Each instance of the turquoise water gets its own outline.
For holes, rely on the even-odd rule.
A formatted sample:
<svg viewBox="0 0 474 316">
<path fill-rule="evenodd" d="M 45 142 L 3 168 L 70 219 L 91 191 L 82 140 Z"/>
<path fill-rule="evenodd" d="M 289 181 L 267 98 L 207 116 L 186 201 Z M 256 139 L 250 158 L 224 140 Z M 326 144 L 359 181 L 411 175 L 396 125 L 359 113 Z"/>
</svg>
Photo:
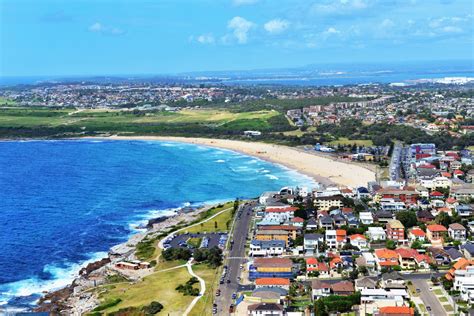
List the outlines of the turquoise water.
<svg viewBox="0 0 474 316">
<path fill-rule="evenodd" d="M 307 177 L 282 167 L 235 152 L 201 146 L 171 142 L 137 141 L 68 140 L 62 141 L 26 141 L 0 142 L 0 281 L 0 303 L 12 306 L 26 306 L 36 300 L 42 291 L 60 287 L 69 283 L 84 263 L 102 257 L 110 247 L 125 241 L 134 231 L 135 227 L 149 218 L 169 213 L 171 209 L 188 205 L 197 206 L 218 201 L 254 197 L 267 190 L 277 190 L 284 186 L 311 185 L 312 181 Z"/>
</svg>

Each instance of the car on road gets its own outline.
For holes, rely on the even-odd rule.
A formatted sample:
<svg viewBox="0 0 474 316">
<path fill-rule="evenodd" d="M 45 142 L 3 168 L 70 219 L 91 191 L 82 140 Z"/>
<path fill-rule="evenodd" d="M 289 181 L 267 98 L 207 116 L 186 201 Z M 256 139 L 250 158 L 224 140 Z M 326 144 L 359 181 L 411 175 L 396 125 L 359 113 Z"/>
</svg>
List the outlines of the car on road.
<svg viewBox="0 0 474 316">
<path fill-rule="evenodd" d="M 430 306 L 426 306 L 427 311 L 431 311 L 431 307 Z"/>
<path fill-rule="evenodd" d="M 220 296 L 221 292 L 219 288 L 216 292 L 216 296 Z"/>
<path fill-rule="evenodd" d="M 232 299 L 236 299 L 237 298 L 237 294 L 235 293 L 232 294 Z"/>
<path fill-rule="evenodd" d="M 416 290 L 417 293 L 420 293 L 421 291 L 418 287 Z"/>
<path fill-rule="evenodd" d="M 230 279 L 229 278 L 226 282 L 227 284 L 231 283 Z"/>
</svg>

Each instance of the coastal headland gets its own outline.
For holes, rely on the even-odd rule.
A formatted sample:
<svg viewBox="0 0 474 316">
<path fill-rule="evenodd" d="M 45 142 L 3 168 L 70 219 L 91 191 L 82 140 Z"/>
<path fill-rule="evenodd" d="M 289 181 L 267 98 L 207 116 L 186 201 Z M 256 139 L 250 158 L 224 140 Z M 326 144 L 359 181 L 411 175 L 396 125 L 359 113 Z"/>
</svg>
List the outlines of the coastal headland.
<svg viewBox="0 0 474 316">
<path fill-rule="evenodd" d="M 329 157 L 324 157 L 291 147 L 266 143 L 258 142 L 231 140 L 223 139 L 175 137 L 159 136 L 111 136 L 104 139 L 119 140 L 151 140 L 181 142 L 207 146 L 231 150 L 244 154 L 256 157 L 270 162 L 279 164 L 311 177 L 316 181 L 325 184 L 333 184 L 341 186 L 357 187 L 371 181 L 375 181 L 375 172 L 364 167 L 364 166 L 336 160 Z"/>
</svg>

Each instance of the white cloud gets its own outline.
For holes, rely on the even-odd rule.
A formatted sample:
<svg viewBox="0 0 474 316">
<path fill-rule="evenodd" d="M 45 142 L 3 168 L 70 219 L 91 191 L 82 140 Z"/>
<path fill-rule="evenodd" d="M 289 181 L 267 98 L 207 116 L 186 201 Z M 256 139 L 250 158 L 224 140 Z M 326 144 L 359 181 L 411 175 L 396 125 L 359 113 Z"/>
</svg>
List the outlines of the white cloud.
<svg viewBox="0 0 474 316">
<path fill-rule="evenodd" d="M 91 32 L 103 34 L 114 35 L 121 35 L 125 33 L 122 29 L 115 27 L 104 26 L 103 24 L 99 22 L 95 22 L 95 23 L 89 26 L 88 30 Z"/>
<path fill-rule="evenodd" d="M 390 19 L 384 19 L 380 25 L 380 27 L 385 28 L 391 28 L 395 26 L 395 23 Z"/>
<path fill-rule="evenodd" d="M 346 14 L 355 11 L 367 9 L 371 4 L 372 0 L 333 0 L 315 4 L 312 8 L 312 12 L 318 14 Z"/>
<path fill-rule="evenodd" d="M 232 1 L 233 5 L 238 6 L 246 5 L 250 5 L 254 4 L 258 2 L 258 0 L 234 0 Z"/>
<path fill-rule="evenodd" d="M 248 38 L 248 32 L 256 25 L 252 22 L 247 20 L 246 19 L 239 16 L 237 16 L 233 18 L 228 22 L 228 28 L 232 30 L 234 35 L 238 42 L 238 43 L 243 44 L 247 42 Z"/>
<path fill-rule="evenodd" d="M 103 31 L 104 28 L 102 24 L 98 22 L 97 22 L 93 24 L 89 27 L 89 31 L 94 32 L 99 32 Z"/>
<path fill-rule="evenodd" d="M 213 44 L 215 41 L 215 39 L 213 35 L 211 34 L 201 34 L 203 35 L 199 35 L 196 40 L 200 43 L 203 44 Z"/>
<path fill-rule="evenodd" d="M 329 27 L 325 32 L 327 34 L 337 34 L 341 33 L 340 31 L 333 27 Z"/>
<path fill-rule="evenodd" d="M 268 32 L 273 34 L 277 34 L 282 32 L 284 31 L 288 28 L 290 24 L 287 20 L 279 19 L 273 19 L 264 24 L 264 29 Z"/>
<path fill-rule="evenodd" d="M 462 33 L 463 31 L 463 29 L 459 27 L 453 26 L 446 26 L 442 28 L 441 27 L 441 31 L 443 31 L 445 33 Z"/>
</svg>

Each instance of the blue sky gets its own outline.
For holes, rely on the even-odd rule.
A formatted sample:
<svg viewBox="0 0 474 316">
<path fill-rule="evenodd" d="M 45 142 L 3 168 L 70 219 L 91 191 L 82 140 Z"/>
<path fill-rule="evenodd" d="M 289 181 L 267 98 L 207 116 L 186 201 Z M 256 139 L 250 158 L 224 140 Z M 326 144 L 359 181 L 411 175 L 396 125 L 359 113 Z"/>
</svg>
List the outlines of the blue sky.
<svg viewBox="0 0 474 316">
<path fill-rule="evenodd" d="M 65 75 L 146 74 L 175 73 L 190 71 L 280 68 L 329 63 L 398 62 L 422 60 L 473 60 L 473 32 L 474 12 L 472 0 L 227 0 L 28 0 L 0 0 L 0 76 Z"/>
</svg>

